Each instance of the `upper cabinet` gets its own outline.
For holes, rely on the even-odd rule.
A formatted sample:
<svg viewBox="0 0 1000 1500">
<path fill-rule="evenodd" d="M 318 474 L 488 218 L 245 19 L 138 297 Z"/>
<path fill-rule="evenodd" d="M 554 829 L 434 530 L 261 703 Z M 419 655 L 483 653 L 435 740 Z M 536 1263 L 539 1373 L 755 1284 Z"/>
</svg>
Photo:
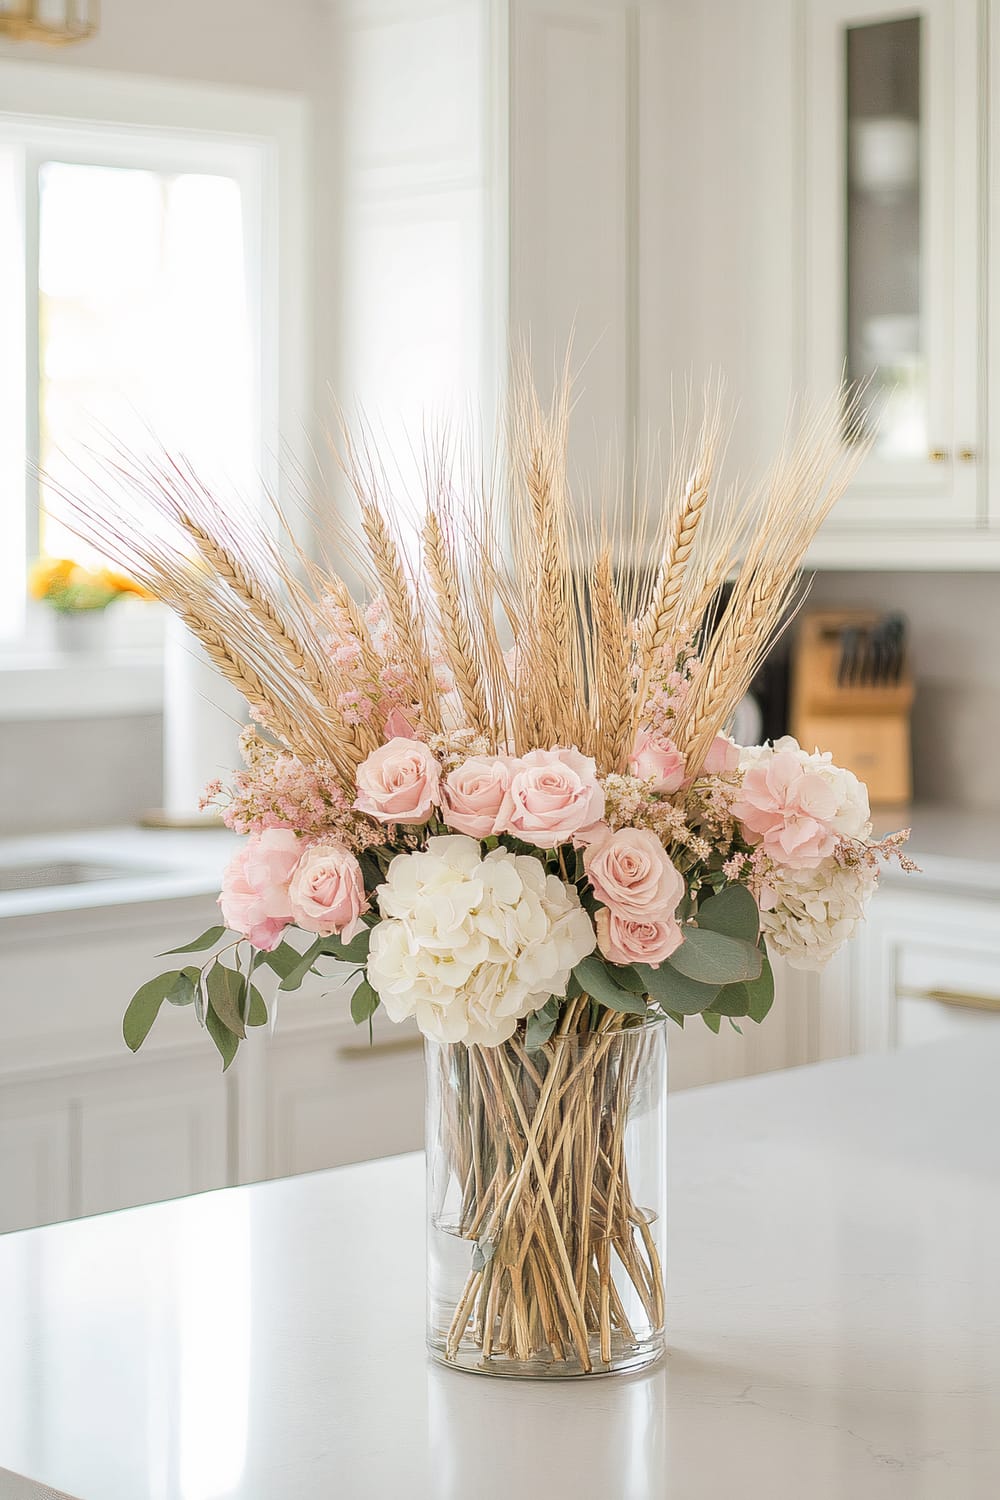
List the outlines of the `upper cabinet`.
<svg viewBox="0 0 1000 1500">
<path fill-rule="evenodd" d="M 816 546 L 814 560 L 848 566 L 994 566 L 1000 559 L 998 512 L 990 513 L 987 468 L 985 306 L 988 269 L 983 230 L 987 193 L 983 139 L 987 108 L 986 30 L 978 0 L 929 0 L 896 5 L 886 0 L 805 0 L 803 39 L 803 320 L 806 388 L 829 392 L 841 374 L 866 388 L 866 423 L 845 423 L 845 443 L 872 440 L 872 450 Z"/>
</svg>

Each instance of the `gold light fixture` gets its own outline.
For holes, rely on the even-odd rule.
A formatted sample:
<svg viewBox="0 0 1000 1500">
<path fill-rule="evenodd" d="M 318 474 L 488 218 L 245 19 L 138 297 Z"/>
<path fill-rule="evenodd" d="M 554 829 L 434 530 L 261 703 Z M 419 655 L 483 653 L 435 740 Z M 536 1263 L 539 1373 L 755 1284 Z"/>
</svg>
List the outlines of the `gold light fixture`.
<svg viewBox="0 0 1000 1500">
<path fill-rule="evenodd" d="M 99 16 L 99 0 L 0 0 L 0 38 L 60 45 L 82 40 L 96 34 Z"/>
</svg>

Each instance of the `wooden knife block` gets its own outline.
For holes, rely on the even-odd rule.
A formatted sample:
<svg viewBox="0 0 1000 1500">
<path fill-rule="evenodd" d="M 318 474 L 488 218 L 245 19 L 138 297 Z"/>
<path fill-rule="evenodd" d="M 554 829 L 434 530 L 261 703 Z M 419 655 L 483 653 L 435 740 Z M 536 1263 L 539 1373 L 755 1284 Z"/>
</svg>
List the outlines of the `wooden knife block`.
<svg viewBox="0 0 1000 1500">
<path fill-rule="evenodd" d="M 910 715 L 915 691 L 906 661 L 898 683 L 842 685 L 838 682 L 841 654 L 841 629 L 876 625 L 881 616 L 875 611 L 832 611 L 811 613 L 803 617 L 792 654 L 791 671 L 791 732 L 805 749 L 831 751 L 834 762 L 849 769 L 867 784 L 872 805 L 891 806 L 907 803 L 912 794 Z"/>
</svg>

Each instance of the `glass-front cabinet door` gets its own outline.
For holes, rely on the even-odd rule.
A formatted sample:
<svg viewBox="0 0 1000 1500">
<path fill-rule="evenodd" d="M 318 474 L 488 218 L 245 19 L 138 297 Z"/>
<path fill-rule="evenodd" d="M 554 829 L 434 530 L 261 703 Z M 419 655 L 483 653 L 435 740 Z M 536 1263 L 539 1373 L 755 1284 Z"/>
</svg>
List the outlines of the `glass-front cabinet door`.
<svg viewBox="0 0 1000 1500">
<path fill-rule="evenodd" d="M 845 443 L 872 440 L 872 451 L 831 523 L 852 527 L 974 527 L 979 516 L 980 225 L 978 0 L 925 0 L 907 5 L 856 0 L 807 0 L 804 120 L 806 227 L 805 327 L 809 386 L 818 393 L 833 388 L 841 374 L 866 388 L 865 420 L 844 426 Z"/>
</svg>

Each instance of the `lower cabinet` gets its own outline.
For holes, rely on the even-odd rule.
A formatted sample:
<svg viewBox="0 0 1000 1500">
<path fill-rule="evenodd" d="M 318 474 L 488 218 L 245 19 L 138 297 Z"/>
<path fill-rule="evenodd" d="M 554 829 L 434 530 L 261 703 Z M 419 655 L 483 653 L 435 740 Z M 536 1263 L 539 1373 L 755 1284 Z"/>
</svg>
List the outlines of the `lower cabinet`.
<svg viewBox="0 0 1000 1500">
<path fill-rule="evenodd" d="M 990 900 L 980 895 L 930 887 L 913 876 L 911 889 L 884 888 L 873 905 L 870 919 L 856 945 L 854 971 L 854 1051 L 867 1052 L 917 1044 L 954 1036 L 990 1032 L 1000 1035 L 1000 897 Z"/>
<path fill-rule="evenodd" d="M 138 1056 L 127 1054 L 119 1030 L 127 996 L 153 972 L 153 955 L 212 923 L 214 902 L 190 898 L 146 907 L 66 914 L 0 929 L 0 1036 L 0 1232 L 263 1178 L 293 1174 L 421 1148 L 423 1131 L 423 1062 L 419 1034 L 376 1013 L 373 1035 L 351 1023 L 346 998 L 331 981 L 316 979 L 282 1001 L 277 1025 L 254 1033 L 227 1074 L 189 1011 L 165 1008 Z M 873 904 L 870 925 L 823 975 L 803 974 L 777 962 L 775 1008 L 761 1027 L 745 1021 L 712 1034 L 698 1016 L 671 1032 L 669 1073 L 671 1090 L 1000 1024 L 1000 903 L 914 888 L 885 888 Z M 38 953 L 46 951 L 46 988 L 38 993 Z"/>
</svg>

